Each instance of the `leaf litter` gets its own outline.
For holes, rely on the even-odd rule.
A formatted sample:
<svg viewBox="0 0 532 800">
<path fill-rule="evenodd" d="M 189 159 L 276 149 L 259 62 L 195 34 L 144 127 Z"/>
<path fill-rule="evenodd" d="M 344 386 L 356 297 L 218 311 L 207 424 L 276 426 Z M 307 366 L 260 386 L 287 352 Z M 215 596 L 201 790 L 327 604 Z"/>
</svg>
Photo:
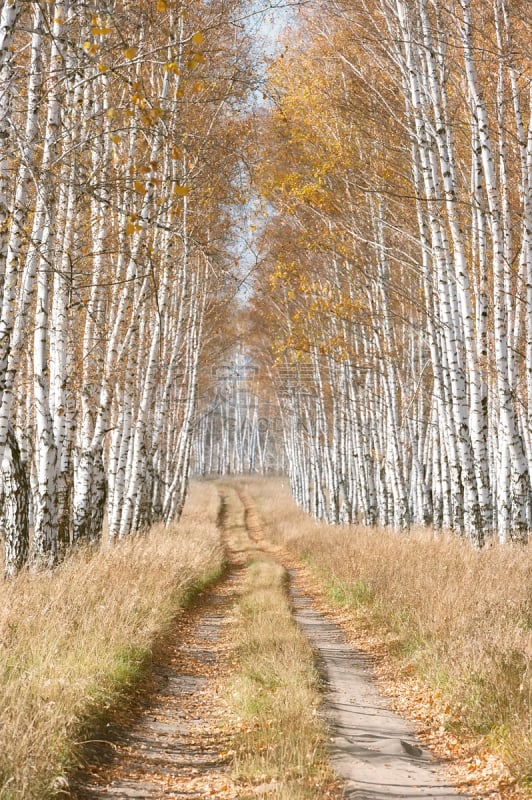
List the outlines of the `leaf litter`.
<svg viewBox="0 0 532 800">
<path fill-rule="evenodd" d="M 238 795 L 230 774 L 232 721 L 220 699 L 231 665 L 228 659 L 231 619 L 230 607 L 238 593 L 240 572 L 233 568 L 226 579 L 219 582 L 215 589 L 205 593 L 199 602 L 176 620 L 160 648 L 150 678 L 136 691 L 137 701 L 129 716 L 135 719 L 118 719 L 116 738 L 112 743 L 113 757 L 90 766 L 84 785 L 77 796 L 80 800 L 110 800 L 114 798 L 145 798 L 151 800 L 174 798 L 230 800 Z"/>
</svg>

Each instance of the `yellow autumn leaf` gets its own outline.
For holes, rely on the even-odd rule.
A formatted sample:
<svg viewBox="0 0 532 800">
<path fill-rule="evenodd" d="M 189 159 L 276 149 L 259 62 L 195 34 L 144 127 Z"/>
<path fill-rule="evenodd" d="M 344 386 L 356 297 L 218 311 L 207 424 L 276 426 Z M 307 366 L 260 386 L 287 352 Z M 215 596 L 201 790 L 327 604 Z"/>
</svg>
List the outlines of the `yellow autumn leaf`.
<svg viewBox="0 0 532 800">
<path fill-rule="evenodd" d="M 157 5 L 157 10 L 160 12 L 165 12 L 167 9 L 167 4 L 166 0 L 158 0 Z"/>
<path fill-rule="evenodd" d="M 124 50 L 124 55 L 126 59 L 131 60 L 136 56 L 138 52 L 138 48 L 136 47 L 129 47 Z"/>
<path fill-rule="evenodd" d="M 141 181 L 136 181 L 135 180 L 134 185 L 135 190 L 141 194 L 145 194 L 146 191 L 144 183 Z"/>
<path fill-rule="evenodd" d="M 126 234 L 131 235 L 135 232 L 135 230 L 136 226 L 132 222 L 128 222 L 126 225 Z"/>
<path fill-rule="evenodd" d="M 185 197 L 189 195 L 190 190 L 188 186 L 178 185 L 174 187 L 174 194 L 181 197 Z"/>
<path fill-rule="evenodd" d="M 195 44 L 197 45 L 201 45 L 202 44 L 204 40 L 204 36 L 202 32 L 198 31 L 191 37 L 191 41 Z"/>
<path fill-rule="evenodd" d="M 83 44 L 83 49 L 91 56 L 95 56 L 97 53 L 99 49 L 99 45 L 95 42 L 85 41 Z"/>
<path fill-rule="evenodd" d="M 143 113 L 141 116 L 141 120 L 143 124 L 147 126 L 151 126 L 153 123 L 153 121 L 148 111 L 147 113 Z"/>
<path fill-rule="evenodd" d="M 179 75 L 181 71 L 180 70 L 178 64 L 174 61 L 168 61 L 164 66 L 164 71 L 169 72 L 173 73 L 171 74 Z"/>
</svg>

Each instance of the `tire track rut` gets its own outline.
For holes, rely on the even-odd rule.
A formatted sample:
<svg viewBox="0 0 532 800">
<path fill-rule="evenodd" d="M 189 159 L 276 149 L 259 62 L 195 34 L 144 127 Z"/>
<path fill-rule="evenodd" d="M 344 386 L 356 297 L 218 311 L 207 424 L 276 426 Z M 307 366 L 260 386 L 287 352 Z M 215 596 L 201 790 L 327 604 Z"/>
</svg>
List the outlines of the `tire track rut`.
<svg viewBox="0 0 532 800">
<path fill-rule="evenodd" d="M 220 695 L 230 670 L 232 608 L 240 596 L 245 549 L 238 546 L 238 540 L 245 532 L 243 519 L 231 530 L 226 511 L 226 498 L 223 494 L 219 522 L 223 535 L 228 564 L 225 575 L 174 622 L 157 651 L 153 668 L 135 692 L 137 700 L 127 712 L 112 723 L 107 741 L 100 741 L 87 751 L 87 764 L 74 796 L 79 800 L 116 800 L 121 797 L 154 800 L 164 798 L 185 798 L 195 800 L 212 797 L 224 800 L 237 797 L 237 791 L 230 777 L 230 739 L 221 709 Z"/>
<path fill-rule="evenodd" d="M 318 610 L 314 601 L 305 588 L 308 578 L 306 571 L 284 551 L 265 541 L 256 509 L 243 488 L 239 486 L 238 493 L 245 510 L 246 523 L 251 537 L 259 547 L 269 552 L 287 568 L 290 578 L 290 592 L 295 620 L 309 641 L 315 653 L 324 682 L 324 714 L 331 731 L 329 750 L 332 768 L 345 782 L 343 797 L 353 800 L 410 800 L 428 797 L 432 800 L 455 800 L 461 796 L 451 784 L 441 764 L 434 759 L 417 739 L 412 724 L 392 711 L 388 700 L 379 693 L 372 676 L 372 661 L 367 654 L 352 647 L 337 624 Z"/>
</svg>

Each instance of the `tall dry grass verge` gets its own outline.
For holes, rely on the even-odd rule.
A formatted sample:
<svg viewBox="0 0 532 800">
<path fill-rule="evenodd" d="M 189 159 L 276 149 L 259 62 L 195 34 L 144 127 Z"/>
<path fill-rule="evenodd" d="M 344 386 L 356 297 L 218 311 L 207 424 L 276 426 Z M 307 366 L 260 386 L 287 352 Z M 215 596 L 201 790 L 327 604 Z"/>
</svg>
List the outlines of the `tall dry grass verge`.
<svg viewBox="0 0 532 800">
<path fill-rule="evenodd" d="M 236 657 L 237 667 L 230 688 L 231 705 L 238 718 L 239 733 L 235 735 L 233 770 L 235 779 L 255 786 L 249 797 L 266 797 L 270 800 L 322 800 L 330 795 L 328 789 L 332 779 L 328 766 L 324 746 L 326 731 L 317 711 L 320 700 L 318 675 L 314 665 L 312 649 L 293 621 L 286 592 L 286 573 L 280 565 L 262 555 L 249 565 L 245 589 L 238 607 L 235 636 L 237 643 Z"/>
<path fill-rule="evenodd" d="M 286 483 L 280 480 L 248 481 L 245 486 L 256 504 L 270 538 L 309 563 L 326 588 L 330 599 L 350 610 L 359 623 L 374 632 L 378 630 L 404 669 L 414 670 L 441 693 L 442 707 L 448 706 L 446 725 L 483 739 L 501 754 L 522 787 L 532 787 L 532 547 L 492 545 L 478 552 L 456 537 L 437 537 L 420 530 L 403 535 L 384 530 L 370 530 L 360 527 L 331 527 L 311 520 L 295 506 Z"/>
<path fill-rule="evenodd" d="M 181 523 L 168 530 L 158 527 L 147 535 L 131 538 L 105 551 L 89 549 L 76 552 L 53 574 L 22 575 L 12 582 L 0 583 L 0 799 L 41 800 L 67 788 L 66 770 L 75 762 L 77 741 L 88 733 L 90 719 L 102 715 L 144 671 L 155 641 L 195 589 L 221 572 L 223 557 L 216 522 L 218 499 L 214 486 L 193 487 Z"/>
</svg>

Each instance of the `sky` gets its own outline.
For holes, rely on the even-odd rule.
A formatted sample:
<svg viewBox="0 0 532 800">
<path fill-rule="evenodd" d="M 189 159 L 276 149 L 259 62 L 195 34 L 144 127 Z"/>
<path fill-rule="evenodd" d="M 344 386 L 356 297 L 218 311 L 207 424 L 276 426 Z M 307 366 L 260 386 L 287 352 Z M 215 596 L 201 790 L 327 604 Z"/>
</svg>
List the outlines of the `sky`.
<svg viewBox="0 0 532 800">
<path fill-rule="evenodd" d="M 257 56 L 257 62 L 263 61 L 265 69 L 269 59 L 274 58 L 280 49 L 279 40 L 284 29 L 294 19 L 294 1 L 286 0 L 254 0 L 248 18 L 243 22 L 253 38 Z M 232 250 L 239 263 L 237 271 L 237 298 L 244 303 L 250 297 L 250 289 L 247 279 L 252 273 L 256 264 L 257 254 L 255 249 L 257 236 L 265 220 L 251 199 L 249 203 L 242 205 L 239 210 L 239 233 L 235 237 Z M 253 94 L 252 108 L 263 106 L 265 101 L 261 89 Z"/>
<path fill-rule="evenodd" d="M 268 2 L 265 0 L 258 0 L 253 4 L 257 11 L 256 16 L 250 17 L 248 22 L 250 29 L 256 37 L 257 47 L 264 55 L 272 57 L 276 53 L 280 34 L 293 17 L 293 4 L 283 2 L 283 0 L 272 0 Z"/>
</svg>

